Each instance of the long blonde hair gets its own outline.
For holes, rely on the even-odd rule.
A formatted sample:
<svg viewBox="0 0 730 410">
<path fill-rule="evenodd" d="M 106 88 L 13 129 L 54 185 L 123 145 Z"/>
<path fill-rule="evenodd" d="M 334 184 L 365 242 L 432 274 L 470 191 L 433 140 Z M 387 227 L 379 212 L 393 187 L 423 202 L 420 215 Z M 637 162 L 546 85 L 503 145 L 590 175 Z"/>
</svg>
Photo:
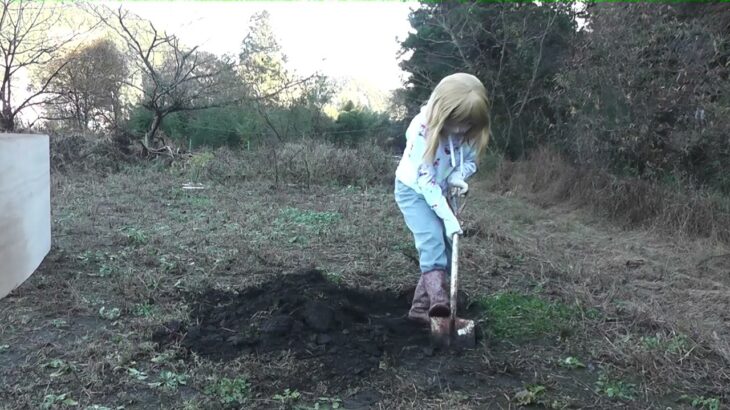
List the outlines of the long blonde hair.
<svg viewBox="0 0 730 410">
<path fill-rule="evenodd" d="M 439 146 L 440 135 L 445 123 L 449 121 L 468 123 L 472 125 L 465 135 L 465 142 L 473 146 L 476 150 L 476 160 L 479 160 L 481 152 L 487 145 L 489 141 L 491 123 L 490 112 L 490 103 L 488 99 L 486 89 L 480 80 L 471 74 L 463 73 L 455 73 L 443 78 L 432 92 L 426 107 L 426 120 L 428 132 L 427 139 L 427 148 L 424 158 L 428 161 L 433 161 Z"/>
</svg>

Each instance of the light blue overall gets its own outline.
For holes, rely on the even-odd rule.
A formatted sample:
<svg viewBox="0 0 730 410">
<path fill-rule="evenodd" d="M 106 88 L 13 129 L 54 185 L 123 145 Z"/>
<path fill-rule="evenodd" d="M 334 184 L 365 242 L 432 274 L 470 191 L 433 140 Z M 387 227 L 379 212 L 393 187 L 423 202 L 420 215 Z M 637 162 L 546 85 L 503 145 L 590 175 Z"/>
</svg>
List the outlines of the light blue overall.
<svg viewBox="0 0 730 410">
<path fill-rule="evenodd" d="M 407 226 L 412 233 L 419 256 L 420 271 L 423 273 L 438 269 L 449 271 L 451 259 L 451 239 L 445 237 L 444 221 L 434 212 L 425 200 L 424 196 L 396 179 L 395 184 L 395 199 L 404 217 Z"/>
</svg>

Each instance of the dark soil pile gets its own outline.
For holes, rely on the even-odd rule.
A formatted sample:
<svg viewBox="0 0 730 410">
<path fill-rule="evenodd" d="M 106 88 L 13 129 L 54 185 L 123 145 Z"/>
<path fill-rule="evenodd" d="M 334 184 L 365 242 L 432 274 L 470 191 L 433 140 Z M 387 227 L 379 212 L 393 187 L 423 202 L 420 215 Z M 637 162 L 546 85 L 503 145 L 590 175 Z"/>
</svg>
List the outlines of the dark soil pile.
<svg viewBox="0 0 730 410">
<path fill-rule="evenodd" d="M 162 344 L 181 339 L 182 345 L 202 356 L 214 360 L 225 360 L 244 354 L 289 350 L 300 360 L 316 358 L 332 376 L 343 377 L 360 375 L 378 366 L 384 354 L 393 359 L 406 351 L 422 355 L 432 355 L 428 327 L 411 322 L 405 318 L 410 303 L 410 293 L 397 294 L 390 292 L 372 292 L 339 286 L 327 281 L 318 270 L 284 275 L 261 286 L 237 292 L 211 290 L 192 296 L 191 324 L 169 323 L 155 334 L 154 339 Z"/>
</svg>

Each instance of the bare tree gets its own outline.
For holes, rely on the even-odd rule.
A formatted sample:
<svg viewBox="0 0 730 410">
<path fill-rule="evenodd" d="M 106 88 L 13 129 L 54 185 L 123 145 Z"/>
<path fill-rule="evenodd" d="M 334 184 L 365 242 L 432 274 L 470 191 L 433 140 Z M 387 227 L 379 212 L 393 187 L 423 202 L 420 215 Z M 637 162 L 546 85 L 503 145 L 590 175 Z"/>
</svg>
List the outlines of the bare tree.
<svg viewBox="0 0 730 410">
<path fill-rule="evenodd" d="M 0 128 L 7 131 L 15 130 L 17 115 L 26 108 L 46 102 L 43 98 L 50 83 L 66 65 L 61 64 L 54 70 L 50 71 L 38 82 L 38 86 L 20 101 L 14 102 L 14 87 L 19 74 L 38 67 L 42 67 L 54 60 L 59 51 L 71 43 L 79 33 L 73 33 L 63 37 L 53 37 L 49 34 L 61 25 L 63 13 L 54 10 L 71 6 L 56 4 L 46 7 L 46 3 L 20 0 L 0 0 L 0 74 L 2 78 L 0 85 Z"/>
<path fill-rule="evenodd" d="M 120 8 L 114 10 L 93 5 L 87 5 L 88 10 L 99 18 L 101 22 L 116 33 L 126 44 L 134 71 L 132 78 L 127 85 L 139 91 L 142 96 L 141 105 L 153 113 L 153 119 L 142 140 L 143 147 L 149 153 L 157 153 L 170 149 L 155 137 L 165 117 L 174 112 L 198 110 L 229 105 L 242 100 L 240 81 L 236 78 L 234 68 L 230 62 L 216 58 L 212 54 L 200 52 L 197 47 L 187 47 L 181 43 L 178 37 L 160 31 L 150 22 L 142 20 L 138 17 Z"/>
<path fill-rule="evenodd" d="M 283 92 L 299 85 L 311 78 L 274 82 L 273 86 L 264 88 L 240 74 L 245 61 L 234 62 L 225 57 L 221 59 L 211 54 L 198 50 L 198 46 L 188 47 L 181 43 L 178 37 L 159 30 L 151 22 L 143 20 L 120 7 L 116 10 L 86 3 L 87 10 L 121 38 L 127 46 L 133 72 L 127 85 L 139 91 L 142 97 L 141 105 L 153 114 L 153 119 L 142 140 L 145 152 L 155 154 L 170 150 L 160 138 L 155 138 L 165 117 L 175 112 L 199 110 L 238 104 L 246 100 L 257 105 L 273 100 Z"/>
</svg>

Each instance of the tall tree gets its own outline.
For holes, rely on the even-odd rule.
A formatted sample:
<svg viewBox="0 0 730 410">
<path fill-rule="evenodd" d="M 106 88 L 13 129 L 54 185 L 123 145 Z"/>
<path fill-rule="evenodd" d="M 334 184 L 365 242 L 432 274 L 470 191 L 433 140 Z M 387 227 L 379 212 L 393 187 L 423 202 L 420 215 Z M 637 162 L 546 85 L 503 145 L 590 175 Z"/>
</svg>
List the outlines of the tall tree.
<svg viewBox="0 0 730 410">
<path fill-rule="evenodd" d="M 402 43 L 402 55 L 411 54 L 400 64 L 411 76 L 402 95 L 411 115 L 424 103 L 435 84 L 443 77 L 457 71 L 470 72 L 483 81 L 493 102 L 493 117 L 496 146 L 513 157 L 521 156 L 529 146 L 535 144 L 551 123 L 553 115 L 549 102 L 555 79 L 571 50 L 570 45 L 576 33 L 575 13 L 569 3 L 554 4 L 512 3 L 425 3 L 409 17 L 414 30 Z"/>
<path fill-rule="evenodd" d="M 241 43 L 238 70 L 243 81 L 252 92 L 251 102 L 263 119 L 267 126 L 279 140 L 286 139 L 287 130 L 292 128 L 289 123 L 280 124 L 272 117 L 271 112 L 284 107 L 290 106 L 296 102 L 309 90 L 308 83 L 324 85 L 324 78 L 316 73 L 305 77 L 300 76 L 286 68 L 287 59 L 271 28 L 269 12 L 263 11 L 252 16 L 250 20 L 250 30 Z"/>
<path fill-rule="evenodd" d="M 89 10 L 120 37 L 126 45 L 132 62 L 133 78 L 141 78 L 141 83 L 129 80 L 126 84 L 138 90 L 142 97 L 141 105 L 153 113 L 153 119 L 142 140 L 143 148 L 149 152 L 156 152 L 170 147 L 160 147 L 155 137 L 165 117 L 175 112 L 199 110 L 231 104 L 242 99 L 240 95 L 231 91 L 240 86 L 240 81 L 235 81 L 235 76 L 225 74 L 234 70 L 232 62 L 216 59 L 212 54 L 200 52 L 197 47 L 187 47 L 174 35 L 159 31 L 151 22 L 141 20 L 121 7 L 115 10 L 95 5 L 88 5 Z"/>
<path fill-rule="evenodd" d="M 62 26 L 64 13 L 61 12 L 73 6 L 56 3 L 50 6 L 43 2 L 18 0 L 1 0 L 0 5 L 0 74 L 2 78 L 0 84 L 0 129 L 7 131 L 15 130 L 18 114 L 23 110 L 46 102 L 43 98 L 50 84 L 66 64 L 57 64 L 55 70 L 48 70 L 29 94 L 16 101 L 15 94 L 17 78 L 24 73 L 50 64 L 58 55 L 60 50 L 69 45 L 80 32 L 62 36 L 54 36 L 50 34 Z"/>
<path fill-rule="evenodd" d="M 47 93 L 55 97 L 44 105 L 45 111 L 44 119 L 66 122 L 76 129 L 85 130 L 92 128 L 110 128 L 116 126 L 120 118 L 122 109 L 122 87 L 129 74 L 126 57 L 110 39 L 98 39 L 76 50 L 71 51 L 61 58 L 48 64 L 40 73 L 40 78 L 47 78 L 50 73 L 57 73 L 47 88 Z"/>
</svg>

